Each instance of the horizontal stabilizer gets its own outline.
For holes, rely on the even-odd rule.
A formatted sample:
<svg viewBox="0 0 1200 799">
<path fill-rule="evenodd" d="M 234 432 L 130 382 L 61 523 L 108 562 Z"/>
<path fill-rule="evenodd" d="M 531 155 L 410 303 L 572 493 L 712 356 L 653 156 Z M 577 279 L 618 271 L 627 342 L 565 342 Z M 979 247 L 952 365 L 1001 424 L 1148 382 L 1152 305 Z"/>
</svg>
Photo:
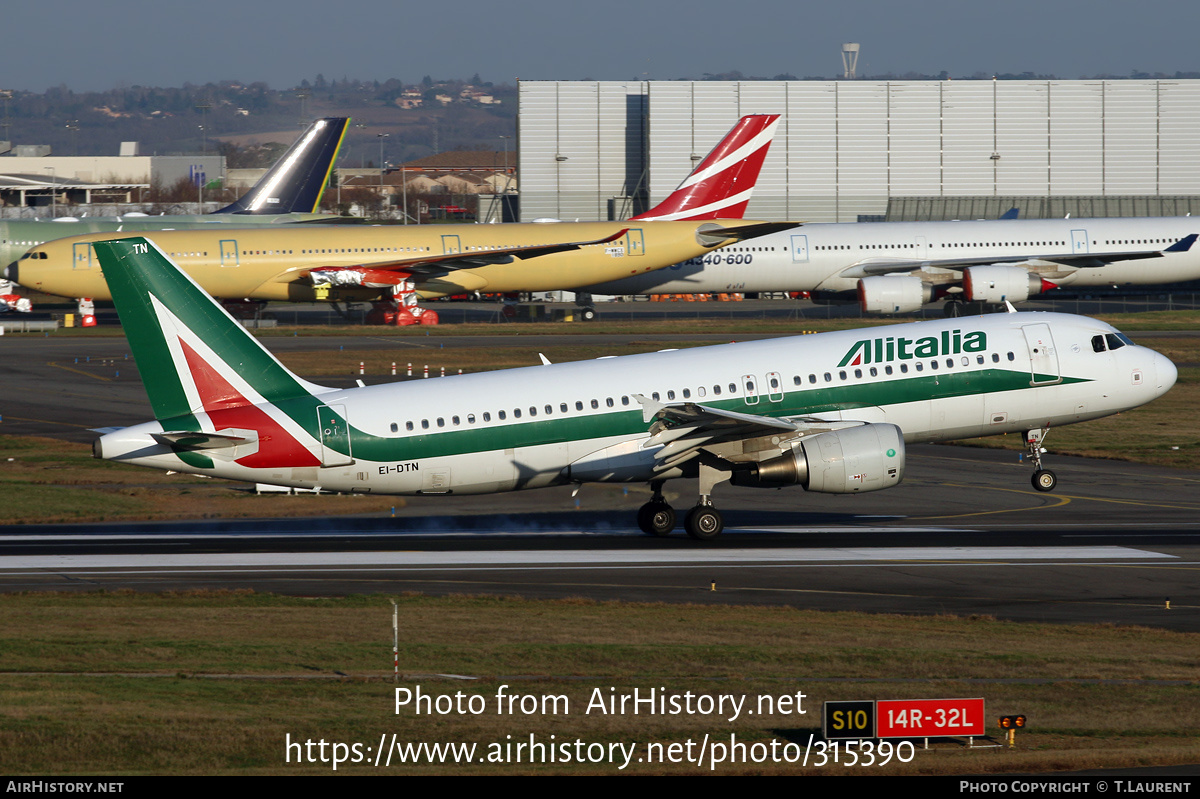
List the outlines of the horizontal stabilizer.
<svg viewBox="0 0 1200 799">
<path fill-rule="evenodd" d="M 734 227 L 704 226 L 697 232 L 700 238 L 718 243 L 731 240 L 736 241 L 748 240 L 798 227 L 803 223 L 795 222 L 763 222 Z"/>
<path fill-rule="evenodd" d="M 153 438 L 177 451 L 188 451 L 221 449 L 234 447 L 245 444 L 253 443 L 256 438 L 215 433 L 207 433 L 191 431 L 172 431 L 152 434 Z"/>
</svg>

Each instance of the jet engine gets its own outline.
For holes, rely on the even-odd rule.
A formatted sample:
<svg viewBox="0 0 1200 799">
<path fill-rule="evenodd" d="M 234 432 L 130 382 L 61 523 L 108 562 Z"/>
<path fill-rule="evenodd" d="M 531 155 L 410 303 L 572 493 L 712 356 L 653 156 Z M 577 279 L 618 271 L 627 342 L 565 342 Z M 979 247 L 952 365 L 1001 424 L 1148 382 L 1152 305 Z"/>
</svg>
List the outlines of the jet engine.
<svg viewBox="0 0 1200 799">
<path fill-rule="evenodd" d="M 931 302 L 933 298 L 933 288 L 922 281 L 919 277 L 906 275 L 890 275 L 863 278 L 858 281 L 859 302 L 864 312 L 887 313 L 904 313 L 919 310 L 923 304 Z"/>
<path fill-rule="evenodd" d="M 885 423 L 868 423 L 860 426 L 822 433 L 801 439 L 793 444 L 790 451 L 780 456 L 751 465 L 750 469 L 732 473 L 731 482 L 739 486 L 770 488 L 799 484 L 809 491 L 825 493 L 853 493 L 873 491 L 895 486 L 902 479 L 905 461 L 905 448 L 901 431 L 897 426 Z"/>
<path fill-rule="evenodd" d="M 1020 302 L 1043 292 L 1048 285 L 1037 275 L 1022 268 L 1010 266 L 991 265 L 966 267 L 963 271 L 963 283 L 964 295 L 968 301 L 998 304 L 1005 302 Z"/>
</svg>

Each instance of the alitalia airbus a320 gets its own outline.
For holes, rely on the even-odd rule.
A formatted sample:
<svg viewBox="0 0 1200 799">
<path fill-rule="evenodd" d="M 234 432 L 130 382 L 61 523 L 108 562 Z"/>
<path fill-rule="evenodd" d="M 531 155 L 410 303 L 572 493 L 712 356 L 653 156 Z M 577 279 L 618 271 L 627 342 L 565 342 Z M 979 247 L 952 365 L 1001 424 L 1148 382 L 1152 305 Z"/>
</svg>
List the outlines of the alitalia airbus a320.
<svg viewBox="0 0 1200 799">
<path fill-rule="evenodd" d="M 1041 440 L 1052 427 L 1099 418 L 1148 403 L 1173 386 L 1177 369 L 1166 357 L 1133 343 L 1110 325 L 1089 318 L 1047 313 L 1010 313 L 505 370 L 440 379 L 341 389 L 313 385 L 290 372 L 147 239 L 130 238 L 94 244 L 154 409 L 155 421 L 105 433 L 94 445 L 97 458 L 254 482 L 346 492 L 422 495 L 500 492 L 585 482 L 646 482 L 654 496 L 638 513 L 638 525 L 649 534 L 668 535 L 677 517 L 662 495 L 667 480 L 698 477 L 698 501 L 683 524 L 690 535 L 703 540 L 719 535 L 724 522 L 711 497 L 723 481 L 754 487 L 801 486 L 810 491 L 854 494 L 898 485 L 905 470 L 905 445 L 1012 432 L 1026 433 L 1037 489 L 1050 491 L 1057 480 L 1041 463 Z"/>
</svg>

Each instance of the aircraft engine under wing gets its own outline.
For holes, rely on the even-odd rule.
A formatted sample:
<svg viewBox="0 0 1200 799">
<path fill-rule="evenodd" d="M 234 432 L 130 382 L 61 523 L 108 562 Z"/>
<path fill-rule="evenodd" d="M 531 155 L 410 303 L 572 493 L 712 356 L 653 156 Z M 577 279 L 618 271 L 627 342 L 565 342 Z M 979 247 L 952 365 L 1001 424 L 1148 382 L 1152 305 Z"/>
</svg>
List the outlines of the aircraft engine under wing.
<svg viewBox="0 0 1200 799">
<path fill-rule="evenodd" d="M 665 472 L 697 459 L 730 472 L 733 484 L 755 487 L 803 486 L 806 490 L 827 493 L 856 493 L 882 489 L 898 484 L 904 475 L 905 449 L 901 429 L 888 423 L 832 422 L 814 418 L 782 419 L 730 411 L 693 403 L 665 405 L 638 395 L 651 435 L 643 448 L 661 447 L 655 454 L 656 471 Z"/>
</svg>

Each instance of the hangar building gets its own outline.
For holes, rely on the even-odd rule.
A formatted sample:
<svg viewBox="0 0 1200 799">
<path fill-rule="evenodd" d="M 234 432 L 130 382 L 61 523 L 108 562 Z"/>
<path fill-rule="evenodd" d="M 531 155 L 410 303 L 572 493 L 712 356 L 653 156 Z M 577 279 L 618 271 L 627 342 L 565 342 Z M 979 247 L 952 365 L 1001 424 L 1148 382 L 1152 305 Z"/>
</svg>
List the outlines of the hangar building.
<svg viewBox="0 0 1200 799">
<path fill-rule="evenodd" d="M 995 80 L 885 81 L 701 81 L 522 81 L 519 88 L 521 219 L 621 219 L 662 200 L 742 114 L 777 113 L 784 115 L 746 216 L 754 218 L 836 222 L 973 218 L 994 218 L 1015 205 L 1023 218 L 1065 216 L 1143 216 L 1200 214 L 1200 80 Z"/>
</svg>

